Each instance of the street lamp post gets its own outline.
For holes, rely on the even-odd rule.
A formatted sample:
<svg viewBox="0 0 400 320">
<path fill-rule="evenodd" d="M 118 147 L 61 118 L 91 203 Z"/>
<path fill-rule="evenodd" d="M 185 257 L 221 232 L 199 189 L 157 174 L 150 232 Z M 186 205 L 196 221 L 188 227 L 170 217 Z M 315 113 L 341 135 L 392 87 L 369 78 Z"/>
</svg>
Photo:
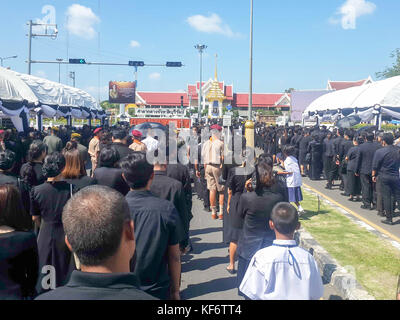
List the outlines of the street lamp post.
<svg viewBox="0 0 400 320">
<path fill-rule="evenodd" d="M 252 107 L 253 103 L 253 0 L 250 0 L 250 68 L 249 91 L 249 97 L 248 116 L 248 120 L 245 125 L 245 134 L 248 147 L 254 148 L 255 146 L 254 140 L 255 134 L 255 125 L 253 121 Z"/>
<path fill-rule="evenodd" d="M 205 45 L 199 45 L 199 44 L 194 47 L 199 51 L 200 57 L 200 82 L 199 99 L 198 116 L 198 120 L 200 124 L 201 117 L 202 105 L 202 57 L 203 51 L 208 47 Z"/>
<path fill-rule="evenodd" d="M 14 55 L 16 56 L 6 57 L 2 58 L 4 57 L 0 57 L 1 65 L 2 68 L 3 66 L 3 61 L 5 60 L 17 58 L 19 56 Z"/>
<path fill-rule="evenodd" d="M 59 66 L 59 83 L 61 83 L 61 74 L 60 76 L 61 70 L 61 63 L 59 63 L 63 61 L 63 59 L 59 58 L 55 60 L 59 62 L 58 64 Z"/>
</svg>

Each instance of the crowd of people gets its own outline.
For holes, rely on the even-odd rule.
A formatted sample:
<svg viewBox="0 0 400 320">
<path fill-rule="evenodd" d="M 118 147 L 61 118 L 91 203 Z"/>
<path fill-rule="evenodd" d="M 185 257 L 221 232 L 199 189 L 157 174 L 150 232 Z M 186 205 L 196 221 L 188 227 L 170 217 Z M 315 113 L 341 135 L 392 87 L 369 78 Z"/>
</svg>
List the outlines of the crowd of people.
<svg viewBox="0 0 400 320">
<path fill-rule="evenodd" d="M 332 189 L 336 182 L 342 192 L 341 196 L 347 196 L 349 201 L 362 202 L 361 209 L 368 210 L 377 210 L 378 215 L 385 218 L 382 223 L 390 225 L 394 225 L 395 210 L 400 204 L 400 180 L 399 176 L 400 156 L 400 132 L 392 133 L 376 130 L 376 127 L 368 127 L 362 130 L 336 128 L 330 131 L 326 127 L 304 128 L 300 127 L 286 128 L 274 128 L 259 124 L 256 129 L 257 133 L 256 145 L 266 153 L 271 154 L 278 163 L 282 160 L 284 148 L 289 145 L 293 147 L 301 169 L 302 177 L 308 176 L 311 180 L 319 180 L 323 179 L 327 180 L 326 189 Z"/>
<path fill-rule="evenodd" d="M 302 175 L 315 179 L 326 178 L 329 190 L 339 178 L 343 192 L 354 202 L 362 194 L 363 208 L 373 209 L 375 204 L 380 214 L 386 214 L 385 223 L 392 224 L 394 206 L 398 199 L 400 155 L 392 134 L 364 132 L 357 134 L 351 130 L 335 130 L 331 132 L 323 128 L 275 128 L 258 123 L 256 127 L 256 146 L 265 151 L 254 161 L 254 150 L 245 149 L 246 139 L 241 136 L 243 127 L 238 124 L 234 126 L 239 132 L 241 144 L 233 144 L 219 124 L 201 124 L 191 127 L 191 137 L 196 143 L 179 142 L 178 147 L 189 155 L 192 147 L 198 150 L 195 160 L 189 163 L 173 163 L 177 151 L 167 146 L 167 162 L 149 163 L 148 153 L 158 154 L 163 146 L 161 140 L 149 130 L 145 133 L 119 125 L 111 128 L 89 128 L 53 127 L 41 132 L 33 130 L 27 135 L 19 135 L 10 130 L 0 132 L 0 299 L 143 299 L 180 300 L 181 256 L 193 250 L 189 235 L 193 194 L 203 201 L 205 212 L 211 213 L 210 219 L 223 220 L 223 242 L 229 246 L 229 263 L 226 269 L 230 274 L 237 274 L 238 293 L 248 299 L 319 299 L 323 293 L 322 281 L 312 256 L 298 247 L 293 238 L 304 210 L 301 206 L 302 196 Z M 273 263 L 278 260 L 286 261 L 278 270 Z M 240 157 L 228 157 L 236 152 Z M 277 282 L 275 287 L 268 284 Z"/>
</svg>

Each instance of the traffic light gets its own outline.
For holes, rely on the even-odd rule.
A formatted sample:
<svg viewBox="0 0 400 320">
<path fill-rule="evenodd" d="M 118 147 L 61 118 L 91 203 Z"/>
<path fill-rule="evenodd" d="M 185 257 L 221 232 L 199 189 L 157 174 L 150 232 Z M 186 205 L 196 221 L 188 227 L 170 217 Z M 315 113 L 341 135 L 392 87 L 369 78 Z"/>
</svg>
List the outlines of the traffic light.
<svg viewBox="0 0 400 320">
<path fill-rule="evenodd" d="M 129 66 L 138 67 L 144 67 L 145 65 L 146 64 L 142 61 L 129 61 Z"/>
<path fill-rule="evenodd" d="M 86 64 L 86 60 L 84 59 L 69 59 L 69 64 Z"/>
<path fill-rule="evenodd" d="M 166 65 L 166 67 L 181 67 L 183 66 L 182 62 L 167 62 Z"/>
</svg>

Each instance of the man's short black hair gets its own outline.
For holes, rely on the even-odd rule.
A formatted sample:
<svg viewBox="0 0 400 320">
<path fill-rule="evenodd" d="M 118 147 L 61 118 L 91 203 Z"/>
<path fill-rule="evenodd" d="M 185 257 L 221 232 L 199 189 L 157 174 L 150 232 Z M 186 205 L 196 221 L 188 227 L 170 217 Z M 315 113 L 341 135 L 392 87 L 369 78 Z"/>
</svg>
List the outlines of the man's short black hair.
<svg viewBox="0 0 400 320">
<path fill-rule="evenodd" d="M 98 266 L 100 265 L 116 254 L 121 242 L 123 231 L 124 223 L 131 220 L 130 211 L 127 203 L 122 194 L 108 187 L 95 185 L 85 188 L 73 196 L 68 202 L 64 208 L 62 218 L 63 225 L 65 233 L 74 253 L 75 253 L 83 266 Z"/>
<path fill-rule="evenodd" d="M 118 161 L 120 160 L 120 156 L 117 150 L 112 146 L 107 146 L 103 148 L 102 148 L 99 155 L 99 167 L 102 167 L 113 168 Z"/>
<path fill-rule="evenodd" d="M 16 154 L 10 150 L 0 151 L 0 169 L 6 171 L 11 170 L 15 162 L 16 158 Z"/>
<path fill-rule="evenodd" d="M 394 137 L 393 134 L 389 133 L 385 133 L 383 136 L 383 141 L 388 145 L 393 145 L 394 141 Z"/>
<path fill-rule="evenodd" d="M 132 189 L 140 189 L 145 188 L 147 184 L 151 177 L 154 172 L 154 166 L 148 162 L 146 158 L 146 154 L 141 152 L 133 152 L 126 157 L 121 161 L 120 166 L 122 170 L 128 185 Z"/>
<path fill-rule="evenodd" d="M 128 134 L 127 135 L 127 131 L 121 128 L 117 128 L 119 129 L 114 129 L 112 132 L 112 137 L 117 140 L 121 140 L 125 139 Z"/>
<path fill-rule="evenodd" d="M 294 233 L 298 225 L 299 219 L 297 210 L 294 206 L 289 203 L 281 202 L 276 205 L 272 210 L 271 219 L 275 227 L 278 232 L 284 235 L 290 235 Z"/>
<path fill-rule="evenodd" d="M 375 137 L 374 134 L 375 133 L 369 132 L 368 132 L 365 137 L 366 141 L 371 142 L 373 141 Z"/>
</svg>

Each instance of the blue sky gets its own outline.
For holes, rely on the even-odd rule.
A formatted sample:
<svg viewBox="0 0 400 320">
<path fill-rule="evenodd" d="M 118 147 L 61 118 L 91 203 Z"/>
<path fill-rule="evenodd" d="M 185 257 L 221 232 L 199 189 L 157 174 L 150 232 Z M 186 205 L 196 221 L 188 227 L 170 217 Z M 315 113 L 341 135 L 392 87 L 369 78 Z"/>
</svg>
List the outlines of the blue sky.
<svg viewBox="0 0 400 320">
<path fill-rule="evenodd" d="M 76 1 L 59 0 L 51 1 L 5 0 L 2 4 L 0 24 L 0 57 L 18 55 L 18 59 L 8 60 L 3 63 L 20 72 L 27 73 L 27 21 L 45 18 L 41 8 L 46 5 L 53 5 L 60 36 L 55 40 L 40 38 L 33 40 L 33 59 L 52 60 L 59 58 L 84 58 L 88 61 L 117 62 L 126 63 L 130 60 L 142 60 L 148 63 L 163 63 L 167 61 L 183 61 L 185 68 L 175 69 L 155 67 L 143 68 L 139 71 L 139 91 L 179 91 L 187 89 L 187 83 L 193 83 L 199 79 L 199 57 L 193 45 L 200 43 L 208 45 L 204 59 L 204 78 L 214 77 L 215 53 L 219 56 L 219 78 L 227 84 L 233 84 L 235 92 L 247 92 L 249 77 L 249 0 L 205 0 L 199 1 L 165 0 L 99 0 Z M 400 46 L 398 34 L 400 27 L 400 0 L 254 0 L 255 9 L 254 22 L 254 92 L 281 92 L 290 87 L 298 89 L 314 89 L 325 88 L 327 80 L 357 80 L 372 76 L 393 63 L 389 53 Z M 76 71 L 77 86 L 102 99 L 107 98 L 107 85 L 110 80 L 132 81 L 134 77 L 133 68 L 104 66 L 100 68 L 92 66 L 61 66 L 61 81 L 71 85 L 67 71 Z M 58 82 L 58 65 L 35 64 L 32 73 Z M 340 21 L 351 8 L 356 24 L 346 25 Z M 67 26 L 67 15 L 70 22 Z"/>
</svg>

